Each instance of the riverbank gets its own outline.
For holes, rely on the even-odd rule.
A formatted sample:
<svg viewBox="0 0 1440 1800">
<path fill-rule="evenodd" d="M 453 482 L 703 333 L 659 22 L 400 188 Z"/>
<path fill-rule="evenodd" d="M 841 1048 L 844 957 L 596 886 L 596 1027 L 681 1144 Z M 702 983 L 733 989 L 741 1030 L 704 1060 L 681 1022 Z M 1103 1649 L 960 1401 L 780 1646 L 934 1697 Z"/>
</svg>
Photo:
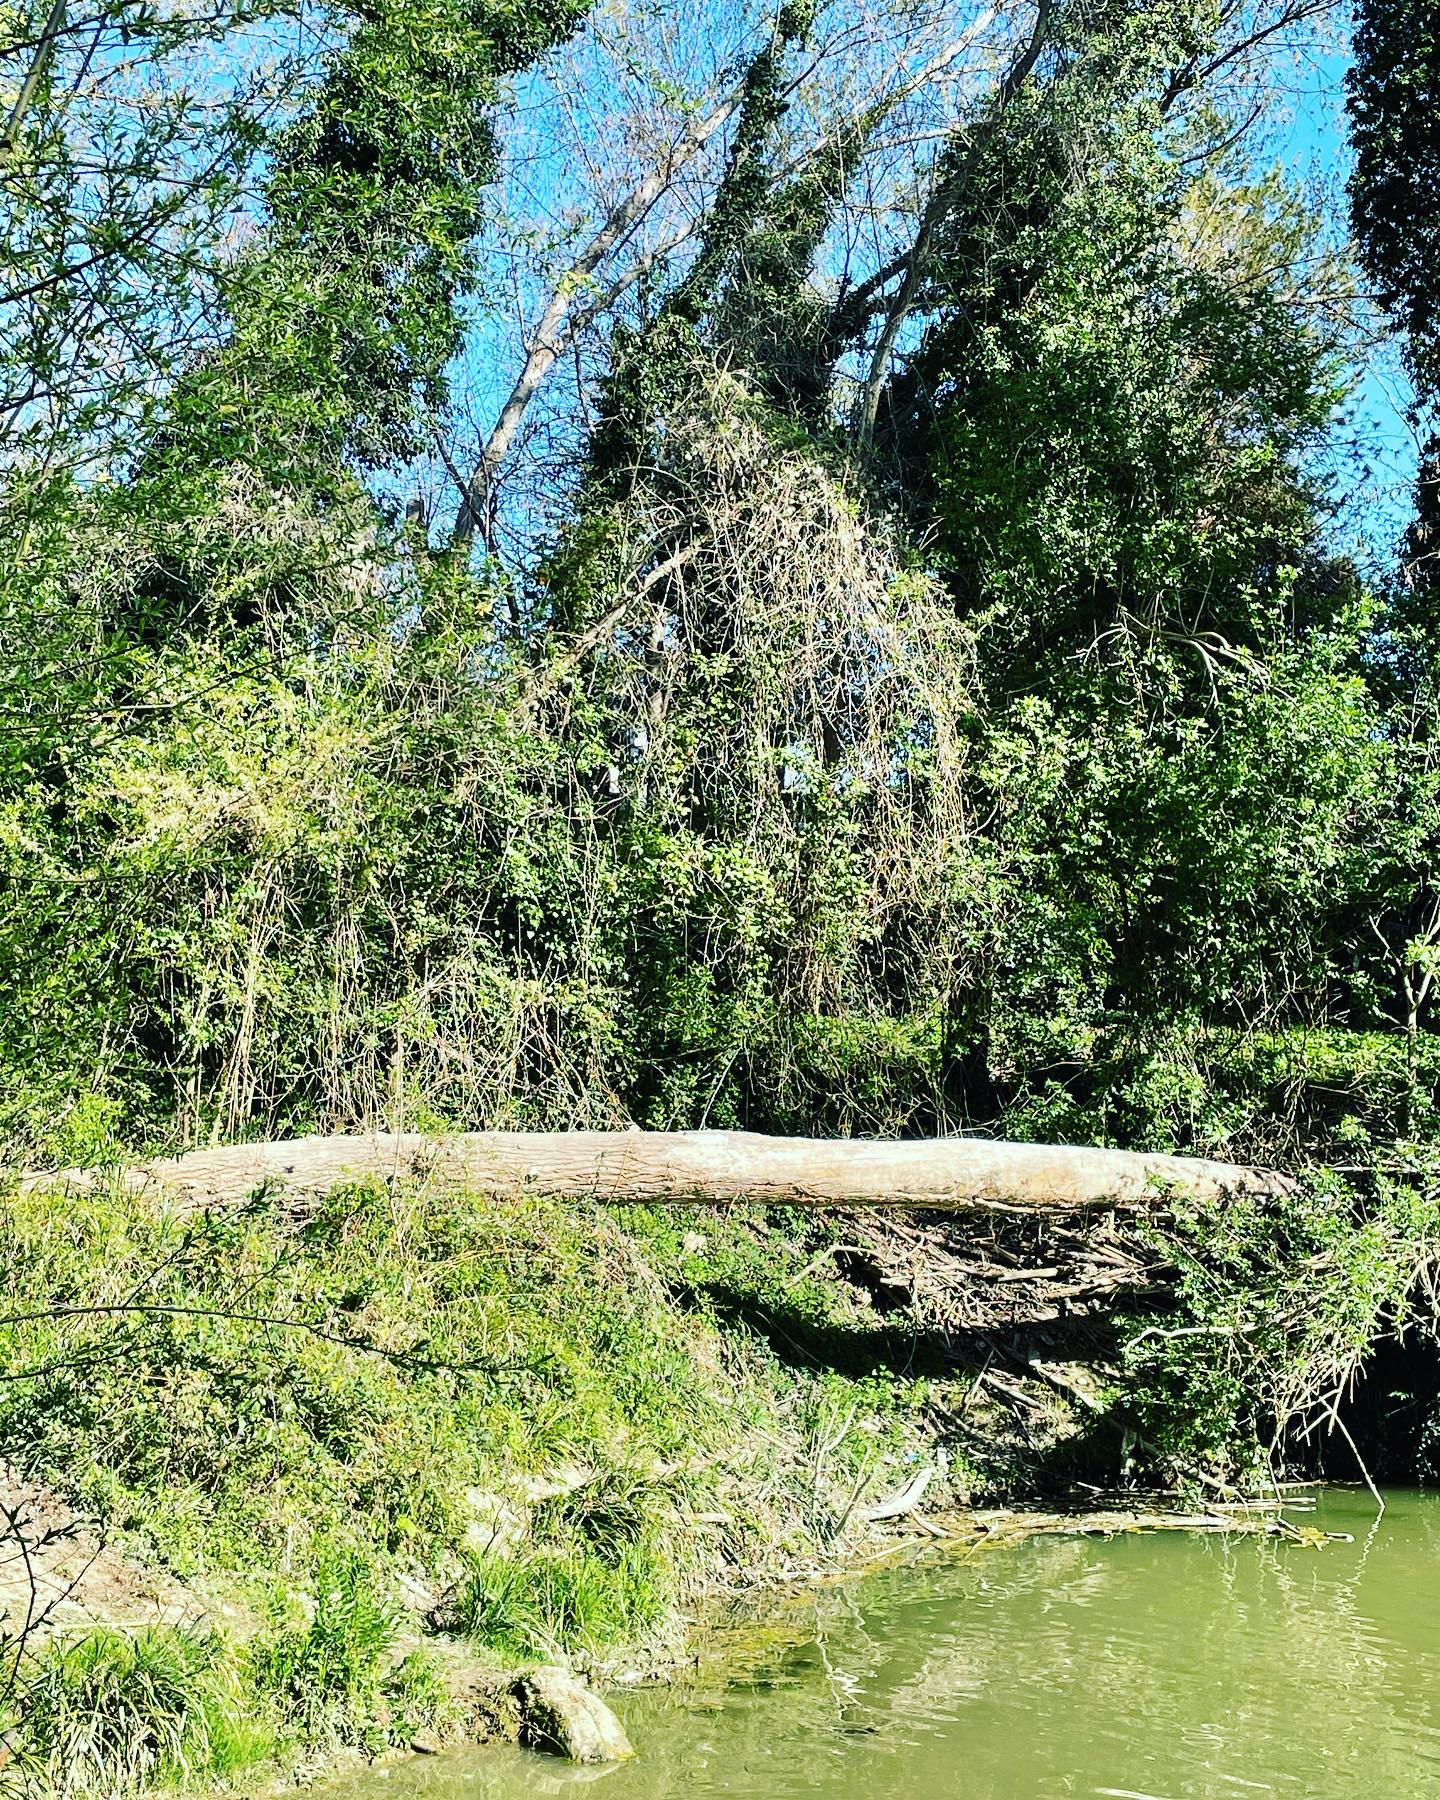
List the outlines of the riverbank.
<svg viewBox="0 0 1440 1800">
<path fill-rule="evenodd" d="M 998 1403 L 959 1368 L 942 1369 L 924 1337 L 837 1268 L 843 1222 L 787 1219 L 750 1209 L 614 1213 L 538 1199 L 496 1201 L 419 1183 L 348 1188 L 302 1209 L 277 1198 L 207 1215 L 118 1181 L 86 1191 L 32 1191 L 11 1202 L 0 1433 L 15 1471 L 10 1500 L 35 1542 L 8 1562 L 10 1631 L 25 1619 L 31 1566 L 43 1574 L 23 1680 L 29 1692 L 15 1754 L 60 1790 L 78 1791 L 75 1758 L 93 1763 L 93 1786 L 231 1780 L 271 1763 L 293 1766 L 475 1728 L 462 1692 L 485 1693 L 485 1673 L 558 1657 L 597 1671 L 679 1658 L 696 1606 L 856 1557 L 888 1528 L 872 1515 L 921 1482 L 935 1502 L 1000 1491 L 1009 1469 Z M 1044 1402 L 1058 1437 L 1067 1407 Z"/>
<path fill-rule="evenodd" d="M 1111 1219 L 1074 1223 L 642 1207 L 486 1197 L 421 1182 L 350 1187 L 309 1202 L 272 1194 L 212 1215 L 121 1182 L 15 1196 L 6 1258 L 0 1432 L 14 1467 L 8 1609 L 13 1636 L 42 1577 L 13 1695 L 13 1762 L 37 1791 L 118 1793 L 160 1784 L 255 1786 L 351 1757 L 515 1727 L 503 1698 L 516 1667 L 560 1660 L 603 1679 L 658 1673 L 690 1656 L 696 1618 L 759 1590 L 860 1566 L 990 1508 L 1064 1490 L 1077 1476 L 1114 1475 L 1125 1452 L 1114 1321 L 1117 1305 L 1143 1306 L 1162 1260 Z"/>
</svg>

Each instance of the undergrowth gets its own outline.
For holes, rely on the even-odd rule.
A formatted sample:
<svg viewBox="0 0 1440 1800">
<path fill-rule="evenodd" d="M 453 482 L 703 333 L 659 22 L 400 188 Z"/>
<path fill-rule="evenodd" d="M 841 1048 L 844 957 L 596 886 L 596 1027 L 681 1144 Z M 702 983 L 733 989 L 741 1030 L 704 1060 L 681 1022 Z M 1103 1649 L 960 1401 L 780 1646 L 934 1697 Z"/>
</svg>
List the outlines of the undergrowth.
<svg viewBox="0 0 1440 1800">
<path fill-rule="evenodd" d="M 917 1376 L 920 1316 L 891 1315 L 837 1275 L 842 1229 L 808 1214 L 496 1202 L 421 1184 L 354 1187 L 298 1212 L 262 1195 L 241 1211 L 195 1217 L 115 1182 L 84 1192 L 13 1195 L 0 1270 L 0 1442 L 22 1478 L 47 1484 L 130 1558 L 166 1569 L 235 1610 L 236 1628 L 58 1634 L 12 1669 L 11 1774 L 76 1797 L 222 1779 L 258 1763 L 381 1748 L 453 1726 L 463 1703 L 450 1682 L 459 1637 L 469 1667 L 669 1654 L 692 1601 L 834 1553 L 867 1500 L 900 1489 L 942 1436 L 951 1446 L 950 1498 L 974 1491 L 964 1452 L 992 1429 L 977 1374 L 934 1359 Z M 1345 1399 L 1372 1347 L 1428 1309 L 1440 1204 L 1424 1181 L 1374 1176 L 1363 1195 L 1332 1177 L 1283 1197 L 1171 1208 L 1148 1227 L 1165 1294 L 1114 1314 L 1122 1378 L 1061 1450 L 1113 1479 L 1125 1445 L 1136 1475 L 1249 1481 L 1344 1422 Z"/>
<path fill-rule="evenodd" d="M 56 1639 L 19 1686 L 12 1791 L 43 1791 L 60 1796 L 108 1796 L 157 1783 L 227 1776 L 274 1753 L 278 1743 L 264 1706 L 256 1706 L 242 1666 L 218 1634 L 175 1627 L 151 1627 L 132 1632 L 97 1628 L 72 1642 Z"/>
<path fill-rule="evenodd" d="M 22 1477 L 46 1483 L 122 1549 L 241 1609 L 236 1638 L 163 1630 L 52 1642 L 21 1683 L 25 1758 L 62 1794 L 108 1793 L 159 1781 L 213 1780 L 257 1760 L 350 1747 L 367 1753 L 443 1724 L 455 1707 L 426 1635 L 458 1634 L 496 1667 L 562 1655 L 590 1662 L 672 1643 L 686 1599 L 792 1558 L 821 1555 L 841 1536 L 859 1495 L 899 1484 L 921 1449 L 923 1386 L 887 1367 L 873 1315 L 823 1274 L 825 1227 L 740 1209 L 723 1216 L 482 1199 L 419 1185 L 354 1187 L 297 1216 L 263 1197 L 236 1213 L 189 1216 L 115 1184 L 89 1192 L 14 1196 L 0 1274 L 0 1441 Z M 831 1367 L 810 1348 L 827 1330 L 852 1346 L 847 1368 Z"/>
<path fill-rule="evenodd" d="M 1166 1308 L 1121 1320 L 1124 1380 L 1115 1407 L 1131 1427 L 1138 1462 L 1175 1476 L 1199 1469 L 1242 1486 L 1303 1469 L 1369 1476 L 1346 1419 L 1352 1392 L 1378 1345 L 1437 1330 L 1436 1278 L 1440 1265 L 1440 1185 L 1420 1166 L 1398 1180 L 1376 1172 L 1364 1193 L 1337 1176 L 1315 1171 L 1291 1194 L 1182 1203 L 1151 1234 L 1175 1271 Z M 1374 1421 L 1364 1433 L 1374 1443 Z"/>
<path fill-rule="evenodd" d="M 422 1646 L 396 1659 L 399 1613 L 379 1599 L 365 1560 L 350 1553 L 323 1559 L 317 1571 L 311 1616 L 299 1624 L 270 1627 L 243 1644 L 214 1629 L 173 1625 L 94 1629 L 72 1640 L 60 1635 L 15 1669 L 6 1739 L 16 1750 L 6 1794 L 43 1794 L 61 1800 L 102 1800 L 155 1786 L 212 1786 L 289 1757 L 354 1748 L 372 1755 L 423 1734 L 443 1734 L 456 1722 L 457 1710 L 436 1657 Z"/>
</svg>

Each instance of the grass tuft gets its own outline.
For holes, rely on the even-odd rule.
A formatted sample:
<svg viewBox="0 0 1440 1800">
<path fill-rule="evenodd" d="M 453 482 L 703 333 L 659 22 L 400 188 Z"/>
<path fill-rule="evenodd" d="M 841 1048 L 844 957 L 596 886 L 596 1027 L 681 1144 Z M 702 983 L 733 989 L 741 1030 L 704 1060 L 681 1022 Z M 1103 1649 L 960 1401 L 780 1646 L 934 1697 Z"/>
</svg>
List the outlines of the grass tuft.
<svg viewBox="0 0 1440 1800">
<path fill-rule="evenodd" d="M 226 1775 L 273 1754 L 276 1742 L 255 1708 L 238 1664 L 219 1634 L 180 1627 L 153 1627 L 131 1632 L 97 1629 L 72 1642 L 54 1641 L 27 1678 L 22 1698 L 17 1763 L 32 1787 L 58 1797 L 112 1796 L 161 1782 L 180 1781 L 197 1774 Z"/>
<path fill-rule="evenodd" d="M 307 1746 L 316 1748 L 359 1747 L 375 1751 L 385 1742 L 379 1724 L 383 1691 L 401 1621 L 397 1610 L 377 1597 L 372 1569 L 365 1558 L 353 1550 L 324 1554 L 318 1567 L 313 1617 L 304 1624 L 274 1631 L 255 1645 L 251 1654 L 257 1686 L 274 1697 L 283 1718 Z"/>
</svg>

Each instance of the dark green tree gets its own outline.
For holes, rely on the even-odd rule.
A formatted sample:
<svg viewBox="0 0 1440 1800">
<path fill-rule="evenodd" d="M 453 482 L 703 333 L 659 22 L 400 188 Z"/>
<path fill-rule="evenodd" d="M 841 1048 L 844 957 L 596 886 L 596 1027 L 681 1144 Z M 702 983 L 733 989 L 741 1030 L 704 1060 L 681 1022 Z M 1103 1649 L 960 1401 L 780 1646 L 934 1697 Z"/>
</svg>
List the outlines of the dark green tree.
<svg viewBox="0 0 1440 1800">
<path fill-rule="evenodd" d="M 1296 205 L 1273 181 L 1251 185 L 1237 208 L 1193 180 L 1166 112 L 1169 70 L 1195 51 L 1192 25 L 1179 9 L 1078 8 L 1058 11 L 1029 81 L 985 112 L 955 150 L 916 303 L 925 330 L 880 399 L 873 445 L 877 473 L 931 544 L 958 613 L 974 628 L 982 697 L 974 728 L 991 787 L 997 886 L 988 979 L 954 1001 L 952 1064 L 965 1111 L 1015 1114 L 1030 1129 L 1141 1136 L 1217 1128 L 1185 1113 L 1207 1084 L 1194 1070 L 1195 1045 L 1267 1012 L 1274 1026 L 1325 1008 L 1332 933 L 1365 868 L 1365 833 L 1379 782 L 1373 713 L 1358 668 L 1361 597 L 1355 575 L 1326 552 L 1322 500 L 1305 471 L 1343 393 L 1342 345 L 1320 333 L 1279 277 L 1309 235 Z"/>
<path fill-rule="evenodd" d="M 656 427 L 685 400 L 691 362 L 704 343 L 700 328 L 730 275 L 774 187 L 775 128 L 784 113 L 788 58 L 810 29 L 814 9 L 808 0 L 782 6 L 770 34 L 746 67 L 743 96 L 722 179 L 704 221 L 693 261 L 639 327 L 618 331 L 586 453 L 585 490 L 578 509 L 584 514 L 621 502 L 632 490 L 640 467 L 653 461 Z"/>
<path fill-rule="evenodd" d="M 1421 437 L 1419 465 L 1401 569 L 1374 647 L 1375 676 L 1385 695 L 1387 733 L 1396 755 L 1396 776 L 1374 889 L 1356 920 L 1362 982 L 1374 981 L 1376 1010 L 1406 1033 L 1409 1085 L 1417 1094 L 1421 1031 L 1427 1026 L 1440 958 L 1440 843 L 1435 824 L 1437 750 L 1433 723 L 1440 672 L 1440 409 L 1440 8 L 1423 0 L 1365 0 L 1359 10 L 1347 95 L 1355 162 L 1349 189 L 1355 242 L 1380 304 L 1402 337 L 1404 363 L 1413 385 L 1412 419 Z M 1419 1115 L 1407 1100 L 1405 1127 L 1418 1127 Z"/>
<path fill-rule="evenodd" d="M 1440 397 L 1440 8 L 1426 0 L 1362 0 L 1347 88 L 1355 166 L 1350 185 L 1351 211 L 1357 247 L 1382 304 L 1403 334 L 1407 367 L 1414 384 L 1417 419 L 1432 422 Z M 1408 560 L 1413 584 L 1434 593 L 1440 552 L 1440 439 L 1431 432 L 1422 450 Z"/>
<path fill-rule="evenodd" d="M 476 281 L 475 244 L 498 159 L 494 110 L 505 78 L 526 68 L 574 29 L 586 9 L 582 0 L 523 5 L 510 0 L 383 0 L 355 9 L 346 39 L 325 58 L 311 96 L 274 139 L 264 192 L 266 227 L 257 248 L 243 260 L 231 290 L 231 341 L 176 396 L 168 434 L 207 460 L 241 458 L 263 468 L 372 469 L 396 465 L 417 454 L 446 402 L 444 369 L 463 341 L 462 301 Z"/>
</svg>

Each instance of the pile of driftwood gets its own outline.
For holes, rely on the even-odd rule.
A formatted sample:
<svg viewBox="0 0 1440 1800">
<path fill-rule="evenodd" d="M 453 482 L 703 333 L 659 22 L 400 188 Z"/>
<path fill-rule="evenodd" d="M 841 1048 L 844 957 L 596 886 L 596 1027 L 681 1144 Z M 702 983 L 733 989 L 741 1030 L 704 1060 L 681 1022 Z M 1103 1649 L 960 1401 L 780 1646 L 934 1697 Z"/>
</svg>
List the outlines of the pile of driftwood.
<svg viewBox="0 0 1440 1800">
<path fill-rule="evenodd" d="M 1004 1545 L 1043 1535 L 1102 1537 L 1173 1530 L 1234 1535 L 1260 1535 L 1311 1546 L 1332 1542 L 1353 1542 L 1351 1533 L 1330 1531 L 1286 1517 L 1288 1512 L 1314 1513 L 1315 1499 L 1293 1491 L 1272 1496 L 1209 1502 L 1202 1510 L 1180 1510 L 1166 1493 L 1097 1495 L 1095 1508 L 1049 1512 L 997 1509 L 967 1513 L 950 1522 L 945 1535 L 974 1545 Z"/>
<path fill-rule="evenodd" d="M 954 1217 L 873 1210 L 836 1213 L 837 1237 L 819 1253 L 811 1267 L 828 1260 L 839 1274 L 865 1290 L 880 1311 L 902 1311 L 957 1334 L 1039 1326 L 1108 1312 L 1118 1303 L 1160 1298 L 1170 1289 L 1166 1256 L 1138 1226 L 1154 1213 L 1113 1207 L 1082 1212 Z"/>
</svg>

